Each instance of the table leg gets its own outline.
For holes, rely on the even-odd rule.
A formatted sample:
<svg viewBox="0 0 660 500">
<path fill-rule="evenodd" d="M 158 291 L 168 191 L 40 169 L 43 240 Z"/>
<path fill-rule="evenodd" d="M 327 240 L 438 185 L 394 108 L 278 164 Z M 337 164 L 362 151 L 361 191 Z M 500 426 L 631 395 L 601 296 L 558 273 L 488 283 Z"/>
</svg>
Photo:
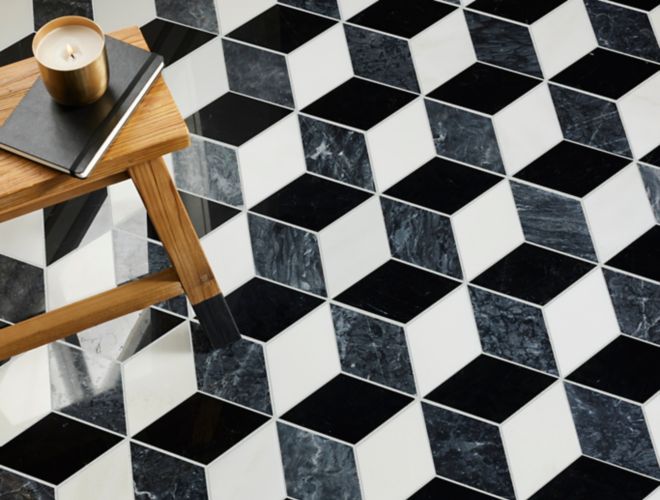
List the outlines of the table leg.
<svg viewBox="0 0 660 500">
<path fill-rule="evenodd" d="M 224 347 L 239 339 L 240 334 L 212 271 L 181 199 L 170 176 L 163 159 L 159 158 L 129 169 L 129 174 L 142 198 L 149 216 L 165 248 L 199 320 L 214 347 Z"/>
</svg>

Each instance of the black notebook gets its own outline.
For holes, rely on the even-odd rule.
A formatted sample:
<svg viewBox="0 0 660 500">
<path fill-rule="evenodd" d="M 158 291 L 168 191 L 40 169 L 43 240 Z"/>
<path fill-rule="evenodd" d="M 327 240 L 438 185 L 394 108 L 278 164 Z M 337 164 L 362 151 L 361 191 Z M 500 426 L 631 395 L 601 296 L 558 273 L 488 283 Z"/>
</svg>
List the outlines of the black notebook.
<svg viewBox="0 0 660 500">
<path fill-rule="evenodd" d="M 109 88 L 101 99 L 90 105 L 79 107 L 63 106 L 53 102 L 40 77 L 0 129 L 0 147 L 11 152 L 58 170 L 83 178 L 88 176 L 123 125 L 163 68 L 163 57 L 110 37 L 105 37 L 109 69 Z"/>
</svg>

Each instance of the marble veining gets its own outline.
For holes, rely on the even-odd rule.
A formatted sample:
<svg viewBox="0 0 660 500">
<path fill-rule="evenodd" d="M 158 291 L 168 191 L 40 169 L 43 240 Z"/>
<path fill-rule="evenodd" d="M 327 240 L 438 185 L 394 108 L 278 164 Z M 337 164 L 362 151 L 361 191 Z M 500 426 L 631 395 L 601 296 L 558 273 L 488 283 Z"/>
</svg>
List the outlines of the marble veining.
<svg viewBox="0 0 660 500">
<path fill-rule="evenodd" d="M 54 489 L 38 482 L 0 468 L 0 499 L 5 500 L 55 500 L 55 493 Z"/>
<path fill-rule="evenodd" d="M 423 408 L 436 471 L 440 475 L 510 499 L 515 497 L 499 431 L 496 426 L 432 405 L 424 403 Z"/>
<path fill-rule="evenodd" d="M 32 0 L 34 16 L 34 28 L 37 30 L 48 21 L 57 17 L 68 15 L 77 15 L 92 18 L 93 14 L 92 0 Z"/>
<path fill-rule="evenodd" d="M 374 190 L 373 178 L 365 139 L 362 133 L 334 125 L 299 114 L 299 119 L 306 164 L 308 170 L 331 178 L 367 189 Z"/>
<path fill-rule="evenodd" d="M 373 31 L 346 24 L 344 27 L 353 66 L 356 75 L 375 80 L 412 91 L 419 92 L 419 88 L 412 59 L 407 41 Z"/>
<path fill-rule="evenodd" d="M 462 275 L 461 268 L 450 220 L 448 217 L 387 198 L 381 196 L 381 202 L 391 251 L 393 256 L 416 265 L 460 279 Z"/>
<path fill-rule="evenodd" d="M 336 0 L 281 0 L 281 3 L 300 8 L 323 15 L 339 18 L 340 16 L 339 8 Z"/>
<path fill-rule="evenodd" d="M 511 182 L 514 198 L 526 240 L 593 261 L 597 260 L 581 204 L 578 200 L 555 193 L 516 182 Z"/>
<path fill-rule="evenodd" d="M 344 308 L 332 305 L 332 314 L 342 368 L 346 372 L 413 394 L 415 393 L 415 386 L 403 328 Z"/>
<path fill-rule="evenodd" d="M 471 286 L 469 290 L 475 318 L 484 352 L 492 354 L 554 375 L 558 375 L 556 364 L 543 317 L 541 309 L 501 296 Z"/>
<path fill-rule="evenodd" d="M 41 313 L 45 311 L 44 271 L 42 269 L 0 254 L 0 298 L 0 318 L 10 322 L 18 322 Z"/>
<path fill-rule="evenodd" d="M 322 295 L 326 294 L 318 242 L 314 234 L 299 229 L 250 214 L 248 218 L 255 265 L 258 275 L 310 292 Z"/>
<path fill-rule="evenodd" d="M 435 146 L 438 154 L 444 156 L 500 173 L 504 173 L 504 168 L 491 120 L 486 117 L 437 102 L 426 99 L 425 103 L 431 126 Z"/>
<path fill-rule="evenodd" d="M 171 20 L 193 27 L 205 30 L 214 33 L 219 33 L 218 24 L 213 0 L 187 0 L 183 5 L 177 0 L 155 0 L 156 12 L 159 17 Z"/>
<path fill-rule="evenodd" d="M 639 167 L 642 178 L 645 185 L 645 189 L 655 215 L 657 223 L 660 223 L 660 168 L 641 164 Z"/>
<path fill-rule="evenodd" d="M 303 498 L 307 500 L 323 500 L 332 498 L 334 500 L 361 500 L 360 489 L 354 456 L 352 448 L 346 445 L 282 423 L 278 423 L 278 432 L 282 453 L 287 492 L 296 498 Z"/>
<path fill-rule="evenodd" d="M 660 472 L 649 432 L 640 406 L 577 386 L 570 383 L 564 383 L 583 453 L 590 456 L 643 473 L 660 479 Z"/>
</svg>

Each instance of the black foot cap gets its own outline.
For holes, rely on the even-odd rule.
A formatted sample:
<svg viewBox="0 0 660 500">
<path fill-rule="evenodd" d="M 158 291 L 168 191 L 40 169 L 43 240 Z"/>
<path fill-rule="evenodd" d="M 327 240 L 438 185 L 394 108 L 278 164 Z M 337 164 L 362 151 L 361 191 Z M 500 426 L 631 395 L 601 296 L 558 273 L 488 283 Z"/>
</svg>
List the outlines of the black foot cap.
<svg viewBox="0 0 660 500">
<path fill-rule="evenodd" d="M 241 338 L 239 331 L 226 301 L 223 295 L 219 294 L 196 305 L 193 305 L 193 309 L 211 344 L 215 349 L 227 347 L 237 341 Z"/>
</svg>

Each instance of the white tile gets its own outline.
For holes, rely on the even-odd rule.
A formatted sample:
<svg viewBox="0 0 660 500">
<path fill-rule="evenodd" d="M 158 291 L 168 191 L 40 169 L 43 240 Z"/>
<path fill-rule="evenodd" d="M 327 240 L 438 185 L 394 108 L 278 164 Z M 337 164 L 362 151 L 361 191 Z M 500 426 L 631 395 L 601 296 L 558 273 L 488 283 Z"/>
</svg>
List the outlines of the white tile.
<svg viewBox="0 0 660 500">
<path fill-rule="evenodd" d="M 197 389 L 194 360 L 189 334 L 189 327 L 187 323 L 183 323 L 145 348 L 125 363 L 123 369 L 125 408 L 129 435 L 135 434 L 192 395 Z"/>
<path fill-rule="evenodd" d="M 0 367 L 0 447 L 50 412 L 51 407 L 49 362 L 47 347 L 43 346 L 14 357 L 7 363 Z"/>
<path fill-rule="evenodd" d="M 502 424 L 500 429 L 510 471 L 518 498 L 528 498 L 569 465 L 582 454 L 576 430 L 574 426 L 568 401 L 561 381 L 557 381 L 548 389 Z"/>
<path fill-rule="evenodd" d="M 645 232 L 656 223 L 652 208 L 648 200 L 638 168 L 634 163 L 625 168 L 589 194 L 583 200 L 586 218 L 598 257 L 601 262 L 607 261 Z"/>
<path fill-rule="evenodd" d="M 468 67 L 476 61 L 476 56 L 463 11 L 457 9 L 411 39 L 409 45 L 417 76 L 422 93 L 427 94 Z"/>
<path fill-rule="evenodd" d="M 125 222 L 135 218 L 139 214 L 146 214 L 143 203 L 137 190 L 134 184 L 130 179 L 108 187 L 108 191 L 109 195 L 112 212 L 113 222 L 114 226 L 119 226 Z M 146 228 L 146 216 L 145 218 L 144 230 Z"/>
<path fill-rule="evenodd" d="M 48 309 L 52 310 L 93 295 L 115 288 L 115 277 L 112 232 L 109 231 L 84 247 L 79 248 L 57 261 L 46 269 L 46 288 Z"/>
<path fill-rule="evenodd" d="M 652 29 L 656 39 L 660 44 L 660 5 L 649 12 L 649 18 Z"/>
<path fill-rule="evenodd" d="M 497 113 L 493 118 L 493 124 L 505 169 L 507 174 L 512 175 L 516 173 L 553 146 L 562 141 L 563 136 L 548 87 L 544 82 Z"/>
<path fill-rule="evenodd" d="M 369 130 L 366 134 L 367 143 L 376 185 L 380 191 L 384 191 L 435 156 L 436 152 L 430 127 L 423 100 L 418 98 Z"/>
<path fill-rule="evenodd" d="M 246 207 L 251 207 L 272 194 L 305 172 L 306 168 L 299 125 L 295 114 L 290 114 L 240 147 L 238 151 L 238 158 L 241 177 L 243 184 L 243 193 Z"/>
<path fill-rule="evenodd" d="M 656 456 L 660 461 L 660 393 L 656 393 L 656 395 L 646 402 L 642 407 L 645 419 L 645 422 L 650 434 Z"/>
<path fill-rule="evenodd" d="M 544 307 L 544 314 L 549 335 L 554 351 L 560 373 L 566 376 L 612 340 L 619 334 L 618 324 L 604 278 L 600 269 L 596 269 L 557 297 Z"/>
<path fill-rule="evenodd" d="M 466 279 L 470 280 L 510 252 L 524 241 L 523 231 L 520 223 L 510 187 L 507 181 L 502 181 L 465 207 L 458 211 L 451 219 L 453 230 Z"/>
<path fill-rule="evenodd" d="M 428 437 L 420 404 L 415 402 L 376 430 L 356 446 L 355 454 L 365 500 L 396 500 L 407 498 L 434 477 L 435 471 Z"/>
<path fill-rule="evenodd" d="M 406 329 L 412 365 L 416 378 L 418 390 L 421 395 L 426 395 L 466 365 L 481 353 L 481 344 L 468 293 L 467 287 L 463 285 L 445 297 L 407 325 Z"/>
<path fill-rule="evenodd" d="M 45 242 L 43 210 L 36 211 L 8 221 L 0 223 L 0 254 L 40 267 L 45 266 Z"/>
<path fill-rule="evenodd" d="M 330 380 L 341 371 L 341 367 L 329 305 L 325 304 L 308 314 L 268 343 L 265 352 L 275 414 L 281 415 Z"/>
<path fill-rule="evenodd" d="M 387 261 L 390 256 L 389 246 L 383 217 L 378 197 L 373 197 L 368 200 L 321 231 L 318 238 L 323 264 L 324 275 L 328 296 L 332 297 L 337 295 Z"/>
<path fill-rule="evenodd" d="M 337 24 L 312 40 L 298 48 L 287 56 L 287 61 L 296 105 L 300 109 L 309 104 L 347 80 L 353 75 L 351 60 L 342 24 Z"/>
<path fill-rule="evenodd" d="M 125 440 L 120 443 L 102 455 L 82 470 L 57 487 L 57 500 L 80 500 L 93 498 L 97 500 L 134 500 L 129 440 Z"/>
<path fill-rule="evenodd" d="M 105 32 L 109 32 L 135 25 L 142 26 L 156 17 L 155 1 L 151 0 L 92 0 L 94 19 L 102 28 Z"/>
<path fill-rule="evenodd" d="M 656 74 L 639 85 L 620 99 L 617 104 L 623 125 L 633 154 L 639 159 L 660 145 L 660 127 L 658 127 L 658 116 L 660 116 L 660 72 Z"/>
<path fill-rule="evenodd" d="M 277 0 L 215 0 L 216 10 L 220 25 L 221 33 L 224 35 L 235 29 L 275 4 Z"/>
<path fill-rule="evenodd" d="M 569 0 L 530 26 L 531 35 L 542 70 L 546 78 L 552 77 L 592 50 L 597 47 L 597 41 L 584 4 L 582 0 Z"/>
<path fill-rule="evenodd" d="M 337 1 L 342 19 L 347 20 L 370 5 L 376 2 L 378 0 L 337 0 Z"/>
<path fill-rule="evenodd" d="M 280 500 L 286 496 L 286 490 L 275 422 L 271 421 L 251 435 L 244 439 L 237 445 L 211 464 L 207 470 L 208 485 L 211 500 Z"/>
<path fill-rule="evenodd" d="M 186 117 L 223 95 L 229 89 L 224 59 L 224 54 L 220 38 L 216 37 L 195 50 L 186 56 L 163 70 L 163 76 L 182 115 Z"/>
<path fill-rule="evenodd" d="M 242 213 L 234 217 L 214 231 L 201 239 L 201 243 L 213 272 L 225 295 L 229 293 L 255 275 L 254 264 L 246 213 Z"/>
<path fill-rule="evenodd" d="M 4 0 L 1 7 L 0 26 L 0 50 L 16 42 L 34 31 L 33 6 L 32 0 Z"/>
</svg>

